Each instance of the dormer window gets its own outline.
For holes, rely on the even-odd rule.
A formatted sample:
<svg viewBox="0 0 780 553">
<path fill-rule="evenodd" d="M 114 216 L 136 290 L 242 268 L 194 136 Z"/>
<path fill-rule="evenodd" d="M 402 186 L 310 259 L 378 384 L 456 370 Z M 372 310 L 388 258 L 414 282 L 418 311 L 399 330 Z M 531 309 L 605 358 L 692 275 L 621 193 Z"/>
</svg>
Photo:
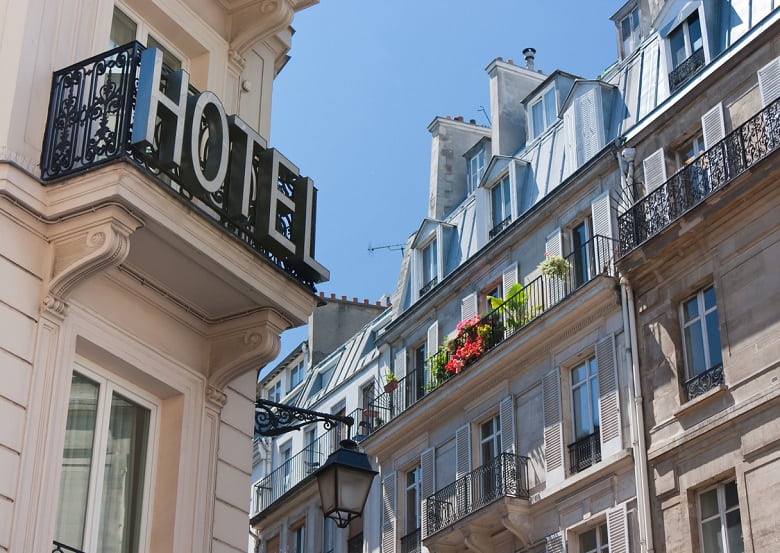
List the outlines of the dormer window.
<svg viewBox="0 0 780 553">
<path fill-rule="evenodd" d="M 273 385 L 271 385 L 268 391 L 268 400 L 276 402 L 280 402 L 282 397 L 282 384 L 281 380 L 277 380 Z"/>
<path fill-rule="evenodd" d="M 289 391 L 294 390 L 303 380 L 304 373 L 304 369 L 303 362 L 300 362 L 290 370 L 290 382 Z"/>
<path fill-rule="evenodd" d="M 530 134 L 532 138 L 538 136 L 554 122 L 557 116 L 555 88 L 551 88 L 531 104 L 531 125 Z"/>
<path fill-rule="evenodd" d="M 704 44 L 698 10 L 694 11 L 668 35 L 669 58 L 671 69 L 669 76 L 670 93 L 677 90 L 704 66 L 705 62 Z"/>
<path fill-rule="evenodd" d="M 480 148 L 476 153 L 467 160 L 467 179 L 468 193 L 471 194 L 476 188 L 485 171 L 485 152 L 484 148 Z"/>
<path fill-rule="evenodd" d="M 422 272 L 422 287 L 420 290 L 420 296 L 424 295 L 437 284 L 438 278 L 438 249 L 436 239 L 430 241 L 427 245 L 423 247 L 421 252 Z"/>
<path fill-rule="evenodd" d="M 510 178 L 508 174 L 502 178 L 490 189 L 491 201 L 491 211 L 492 223 L 489 235 L 491 239 L 507 226 L 511 221 L 511 197 Z"/>
<path fill-rule="evenodd" d="M 639 27 L 639 9 L 635 7 L 630 13 L 619 21 L 618 25 L 620 37 L 621 57 L 626 58 L 635 50 L 638 45 L 640 40 Z"/>
</svg>

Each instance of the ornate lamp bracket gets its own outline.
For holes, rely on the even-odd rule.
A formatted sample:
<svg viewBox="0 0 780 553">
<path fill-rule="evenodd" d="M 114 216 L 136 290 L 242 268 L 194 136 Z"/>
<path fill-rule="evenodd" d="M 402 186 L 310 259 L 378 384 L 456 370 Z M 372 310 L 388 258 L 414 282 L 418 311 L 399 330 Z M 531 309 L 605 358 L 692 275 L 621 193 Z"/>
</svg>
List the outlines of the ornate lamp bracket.
<svg viewBox="0 0 780 553">
<path fill-rule="evenodd" d="M 256 400 L 255 429 L 256 434 L 269 437 L 277 436 L 300 428 L 312 422 L 323 422 L 325 429 L 329 430 L 341 422 L 351 428 L 354 423 L 353 417 L 323 413 L 295 407 L 263 399 Z"/>
</svg>

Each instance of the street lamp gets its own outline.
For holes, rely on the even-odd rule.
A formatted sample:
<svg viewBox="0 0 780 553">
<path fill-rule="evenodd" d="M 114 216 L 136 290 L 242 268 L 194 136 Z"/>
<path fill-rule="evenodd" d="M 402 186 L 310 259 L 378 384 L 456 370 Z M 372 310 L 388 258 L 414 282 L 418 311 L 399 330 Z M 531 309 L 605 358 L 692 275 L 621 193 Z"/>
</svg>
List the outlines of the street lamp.
<svg viewBox="0 0 780 553">
<path fill-rule="evenodd" d="M 340 441 L 340 447 L 330 455 L 324 464 L 315 473 L 317 480 L 324 517 L 333 519 L 339 528 L 346 528 L 352 519 L 361 516 L 374 478 L 379 472 L 373 470 L 366 454 L 357 450 L 357 443 L 350 439 Z M 323 422 L 327 431 L 339 423 L 346 424 L 350 429 L 355 420 L 351 417 L 316 412 L 258 398 L 256 402 L 255 432 L 262 436 L 277 436 L 301 427 L 312 422 Z"/>
</svg>

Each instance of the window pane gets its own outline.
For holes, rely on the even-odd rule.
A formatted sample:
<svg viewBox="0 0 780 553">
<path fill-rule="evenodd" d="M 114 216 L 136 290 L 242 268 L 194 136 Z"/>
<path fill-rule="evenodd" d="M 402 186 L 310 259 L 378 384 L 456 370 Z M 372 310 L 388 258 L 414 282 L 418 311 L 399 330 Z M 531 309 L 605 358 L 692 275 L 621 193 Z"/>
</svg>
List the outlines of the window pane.
<svg viewBox="0 0 780 553">
<path fill-rule="evenodd" d="M 701 324 L 697 322 L 686 327 L 685 332 L 687 363 L 690 378 L 699 374 L 707 369 L 705 361 L 703 346 L 703 340 L 701 328 Z"/>
<path fill-rule="evenodd" d="M 742 536 L 740 511 L 738 509 L 726 514 L 727 538 L 729 549 L 729 553 L 743 553 L 744 547 Z"/>
<path fill-rule="evenodd" d="M 601 546 L 609 545 L 608 544 L 608 537 L 607 526 L 603 525 L 599 527 L 601 542 Z"/>
<path fill-rule="evenodd" d="M 575 384 L 584 381 L 587 376 L 587 369 L 585 364 L 584 364 L 577 367 L 572 370 L 572 383 Z"/>
<path fill-rule="evenodd" d="M 718 514 L 717 489 L 713 489 L 700 495 L 700 507 L 702 519 L 705 520 Z"/>
<path fill-rule="evenodd" d="M 598 382 L 598 378 L 594 377 L 589 384 L 591 396 L 591 412 L 593 420 L 592 423 L 593 428 L 600 426 L 600 422 L 598 404 L 599 397 Z"/>
<path fill-rule="evenodd" d="M 544 129 L 544 118 L 542 101 L 541 100 L 532 105 L 532 126 L 533 136 L 538 136 Z"/>
<path fill-rule="evenodd" d="M 581 386 L 573 390 L 574 427 L 576 440 L 591 434 L 591 429 L 588 410 L 588 406 L 589 400 L 587 392 L 587 386 Z"/>
<path fill-rule="evenodd" d="M 182 63 L 180 59 L 173 54 L 158 41 L 149 34 L 147 41 L 147 46 L 150 48 L 154 47 L 159 49 L 163 54 L 163 63 L 173 70 L 177 70 L 182 68 Z"/>
<path fill-rule="evenodd" d="M 83 548 L 84 529 L 94 440 L 99 385 L 80 374 L 73 372 L 70 397 L 67 417 L 58 508 L 58 515 L 55 536 L 56 540 L 67 545 L 78 548 Z"/>
<path fill-rule="evenodd" d="M 720 522 L 720 519 L 715 519 L 702 524 L 703 551 L 706 553 L 722 553 L 722 534 Z"/>
<path fill-rule="evenodd" d="M 701 31 L 698 13 L 694 13 L 687 19 L 688 26 L 689 38 L 691 46 L 691 54 L 703 46 Z"/>
<path fill-rule="evenodd" d="M 114 9 L 112 23 L 110 32 L 109 47 L 112 48 L 126 44 L 136 39 L 136 35 L 137 27 L 136 23 L 116 7 Z"/>
<path fill-rule="evenodd" d="M 724 487 L 725 493 L 725 501 L 727 509 L 734 507 L 738 505 L 738 496 L 736 482 L 732 482 L 727 483 Z"/>
<path fill-rule="evenodd" d="M 545 119 L 545 127 L 549 127 L 555 121 L 557 114 L 557 107 L 555 101 L 555 91 L 556 90 L 552 89 L 545 94 L 543 99 L 544 103 Z"/>
<path fill-rule="evenodd" d="M 716 299 L 714 289 L 713 287 L 710 287 L 703 292 L 705 309 L 706 311 L 716 306 Z"/>
<path fill-rule="evenodd" d="M 147 448 L 150 411 L 118 395 L 113 394 L 109 419 L 109 433 L 106 446 L 105 470 L 102 494 L 100 524 L 97 550 L 103 553 L 134 553 L 138 551 Z"/>
<path fill-rule="evenodd" d="M 707 315 L 706 320 L 707 327 L 708 349 L 709 347 L 710 368 L 719 365 L 722 361 L 720 340 L 717 316 L 717 311 L 713 311 Z"/>
<path fill-rule="evenodd" d="M 596 550 L 597 545 L 596 540 L 596 530 L 594 529 L 584 533 L 579 536 L 580 547 L 581 553 L 589 553 Z"/>
<path fill-rule="evenodd" d="M 683 32 L 683 27 L 682 25 L 671 33 L 669 37 L 672 60 L 672 66 L 676 67 L 687 58 L 685 47 L 685 40 Z"/>
<path fill-rule="evenodd" d="M 698 303 L 697 298 L 692 298 L 692 299 L 684 303 L 684 309 L 683 307 L 684 315 L 684 319 L 686 323 L 692 320 L 697 317 L 699 313 L 698 308 Z"/>
</svg>

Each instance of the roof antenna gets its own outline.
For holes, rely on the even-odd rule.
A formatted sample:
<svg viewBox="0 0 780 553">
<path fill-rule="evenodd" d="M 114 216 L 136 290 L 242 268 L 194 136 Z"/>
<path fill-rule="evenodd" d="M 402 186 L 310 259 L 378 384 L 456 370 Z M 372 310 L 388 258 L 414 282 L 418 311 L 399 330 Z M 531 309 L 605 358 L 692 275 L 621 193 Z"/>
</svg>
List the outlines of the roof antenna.
<svg viewBox="0 0 780 553">
<path fill-rule="evenodd" d="M 374 251 L 382 249 L 386 249 L 390 251 L 399 251 L 403 252 L 405 248 L 405 244 L 394 244 L 371 247 L 371 243 L 369 243 L 368 250 L 369 253 L 373 254 Z"/>
<path fill-rule="evenodd" d="M 480 105 L 479 110 L 477 111 L 481 111 L 484 115 L 488 122 L 488 126 L 492 126 L 491 120 L 490 119 L 484 106 Z"/>
</svg>

